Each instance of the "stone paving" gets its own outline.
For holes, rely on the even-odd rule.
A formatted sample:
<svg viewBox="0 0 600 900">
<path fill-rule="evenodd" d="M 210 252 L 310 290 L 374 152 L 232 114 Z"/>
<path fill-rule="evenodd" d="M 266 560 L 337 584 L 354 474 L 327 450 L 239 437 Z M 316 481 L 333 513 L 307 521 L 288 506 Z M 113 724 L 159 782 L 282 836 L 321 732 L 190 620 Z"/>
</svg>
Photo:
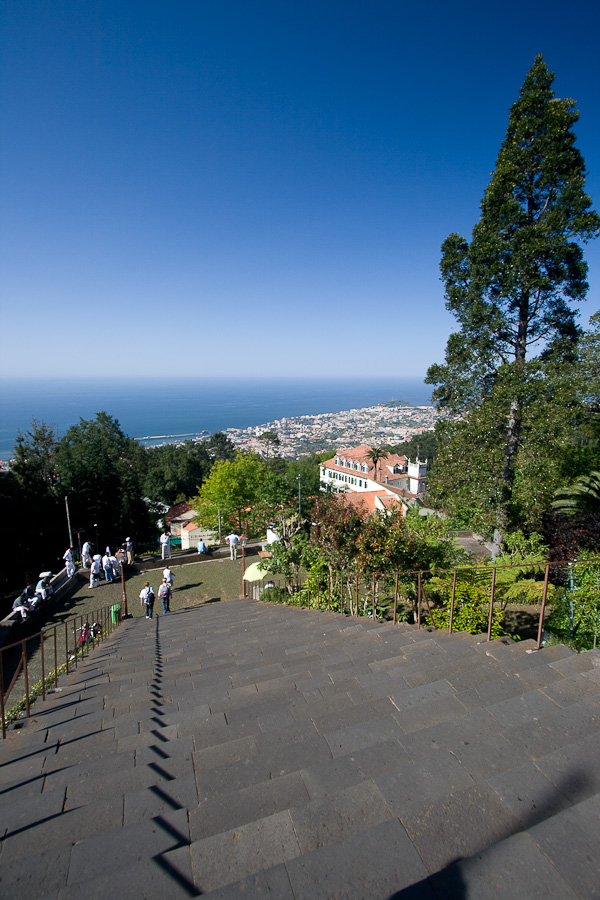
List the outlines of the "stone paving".
<svg viewBox="0 0 600 900">
<path fill-rule="evenodd" d="M 0 745 L 0 897 L 7 898 L 177 898 L 182 897 L 367 900 L 449 900 L 499 898 L 599 898 L 600 892 L 600 653 L 573 654 L 561 645 L 533 653 L 531 642 L 484 641 L 469 635 L 448 635 L 320 612 L 241 601 L 215 603 L 154 618 L 129 620 L 60 683 L 60 690 L 34 705 L 32 718 Z"/>
</svg>

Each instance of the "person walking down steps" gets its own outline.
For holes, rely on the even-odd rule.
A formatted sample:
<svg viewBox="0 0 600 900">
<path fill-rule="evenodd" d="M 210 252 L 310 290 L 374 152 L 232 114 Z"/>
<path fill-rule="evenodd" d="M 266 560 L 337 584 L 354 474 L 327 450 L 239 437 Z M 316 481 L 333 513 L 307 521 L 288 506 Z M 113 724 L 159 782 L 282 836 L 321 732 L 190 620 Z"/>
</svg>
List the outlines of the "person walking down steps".
<svg viewBox="0 0 600 900">
<path fill-rule="evenodd" d="M 154 602 L 155 600 L 155 593 L 153 589 L 149 584 L 149 582 L 145 582 L 144 586 L 139 596 L 142 607 L 145 606 L 147 619 L 152 619 Z"/>
<path fill-rule="evenodd" d="M 168 582 L 165 577 L 159 589 L 158 597 L 162 604 L 163 614 L 167 614 L 170 610 L 171 588 Z"/>
</svg>

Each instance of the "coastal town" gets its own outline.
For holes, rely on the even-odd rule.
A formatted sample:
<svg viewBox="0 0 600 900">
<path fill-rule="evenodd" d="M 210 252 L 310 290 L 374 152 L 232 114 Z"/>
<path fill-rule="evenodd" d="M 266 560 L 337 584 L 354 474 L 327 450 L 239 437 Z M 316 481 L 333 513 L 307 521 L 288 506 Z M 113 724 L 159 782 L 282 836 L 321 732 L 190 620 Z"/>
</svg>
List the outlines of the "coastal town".
<svg viewBox="0 0 600 900">
<path fill-rule="evenodd" d="M 415 406 L 404 401 L 391 400 L 374 406 L 323 414 L 286 417 L 261 425 L 243 429 L 229 428 L 224 432 L 238 449 L 251 450 L 264 454 L 265 444 L 259 438 L 266 432 L 273 432 L 279 439 L 278 453 L 285 458 L 292 459 L 329 449 L 362 444 L 376 445 L 401 443 L 420 433 L 431 431 L 442 414 L 431 406 Z"/>
</svg>

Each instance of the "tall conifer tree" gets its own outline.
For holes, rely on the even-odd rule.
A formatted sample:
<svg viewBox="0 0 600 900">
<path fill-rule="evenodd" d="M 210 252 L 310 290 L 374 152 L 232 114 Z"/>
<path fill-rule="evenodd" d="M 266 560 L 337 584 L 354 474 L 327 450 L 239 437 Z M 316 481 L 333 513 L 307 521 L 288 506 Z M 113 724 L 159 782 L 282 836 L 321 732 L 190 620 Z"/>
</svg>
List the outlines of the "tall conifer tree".
<svg viewBox="0 0 600 900">
<path fill-rule="evenodd" d="M 581 245 L 600 232 L 600 218 L 591 208 L 591 201 L 584 191 L 585 163 L 575 144 L 573 127 L 579 117 L 573 99 L 557 100 L 552 89 L 554 74 L 550 72 L 539 55 L 527 75 L 518 99 L 511 107 L 506 135 L 499 152 L 495 168 L 483 198 L 479 222 L 475 225 L 470 243 L 454 232 L 443 243 L 441 269 L 447 307 L 455 316 L 461 328 L 448 339 L 445 364 L 430 366 L 426 381 L 435 386 L 433 402 L 452 411 L 469 412 L 494 395 L 501 398 L 505 416 L 504 461 L 497 518 L 501 533 L 508 525 L 517 454 L 520 445 L 522 415 L 529 360 L 542 355 L 566 359 L 571 354 L 578 331 L 573 303 L 584 299 L 587 291 L 587 268 Z"/>
</svg>

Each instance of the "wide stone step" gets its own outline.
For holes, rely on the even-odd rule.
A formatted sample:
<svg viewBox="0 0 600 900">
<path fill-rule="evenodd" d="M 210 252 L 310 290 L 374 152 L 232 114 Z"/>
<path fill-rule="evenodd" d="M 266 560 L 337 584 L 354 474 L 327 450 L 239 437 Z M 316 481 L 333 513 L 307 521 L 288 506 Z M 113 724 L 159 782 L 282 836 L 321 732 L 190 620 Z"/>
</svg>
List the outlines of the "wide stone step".
<svg viewBox="0 0 600 900">
<path fill-rule="evenodd" d="M 575 655 L 560 646 L 532 653 L 530 646 L 393 626 L 314 611 L 236 602 L 145 620 L 130 620 L 60 683 L 61 691 L 34 706 L 32 720 L 0 746 L 0 804 L 10 812 L 2 821 L 0 893 L 27 888 L 28 899 L 42 895 L 24 869 L 37 851 L 48 873 L 43 896 L 72 897 L 102 891 L 129 896 L 189 896 L 200 890 L 221 897 L 275 891 L 276 897 L 383 897 L 428 878 L 459 856 L 473 856 L 530 826 L 536 809 L 551 817 L 599 792 L 595 761 L 600 745 L 600 671 L 597 654 Z M 109 877 L 105 862 L 115 854 Z"/>
</svg>

